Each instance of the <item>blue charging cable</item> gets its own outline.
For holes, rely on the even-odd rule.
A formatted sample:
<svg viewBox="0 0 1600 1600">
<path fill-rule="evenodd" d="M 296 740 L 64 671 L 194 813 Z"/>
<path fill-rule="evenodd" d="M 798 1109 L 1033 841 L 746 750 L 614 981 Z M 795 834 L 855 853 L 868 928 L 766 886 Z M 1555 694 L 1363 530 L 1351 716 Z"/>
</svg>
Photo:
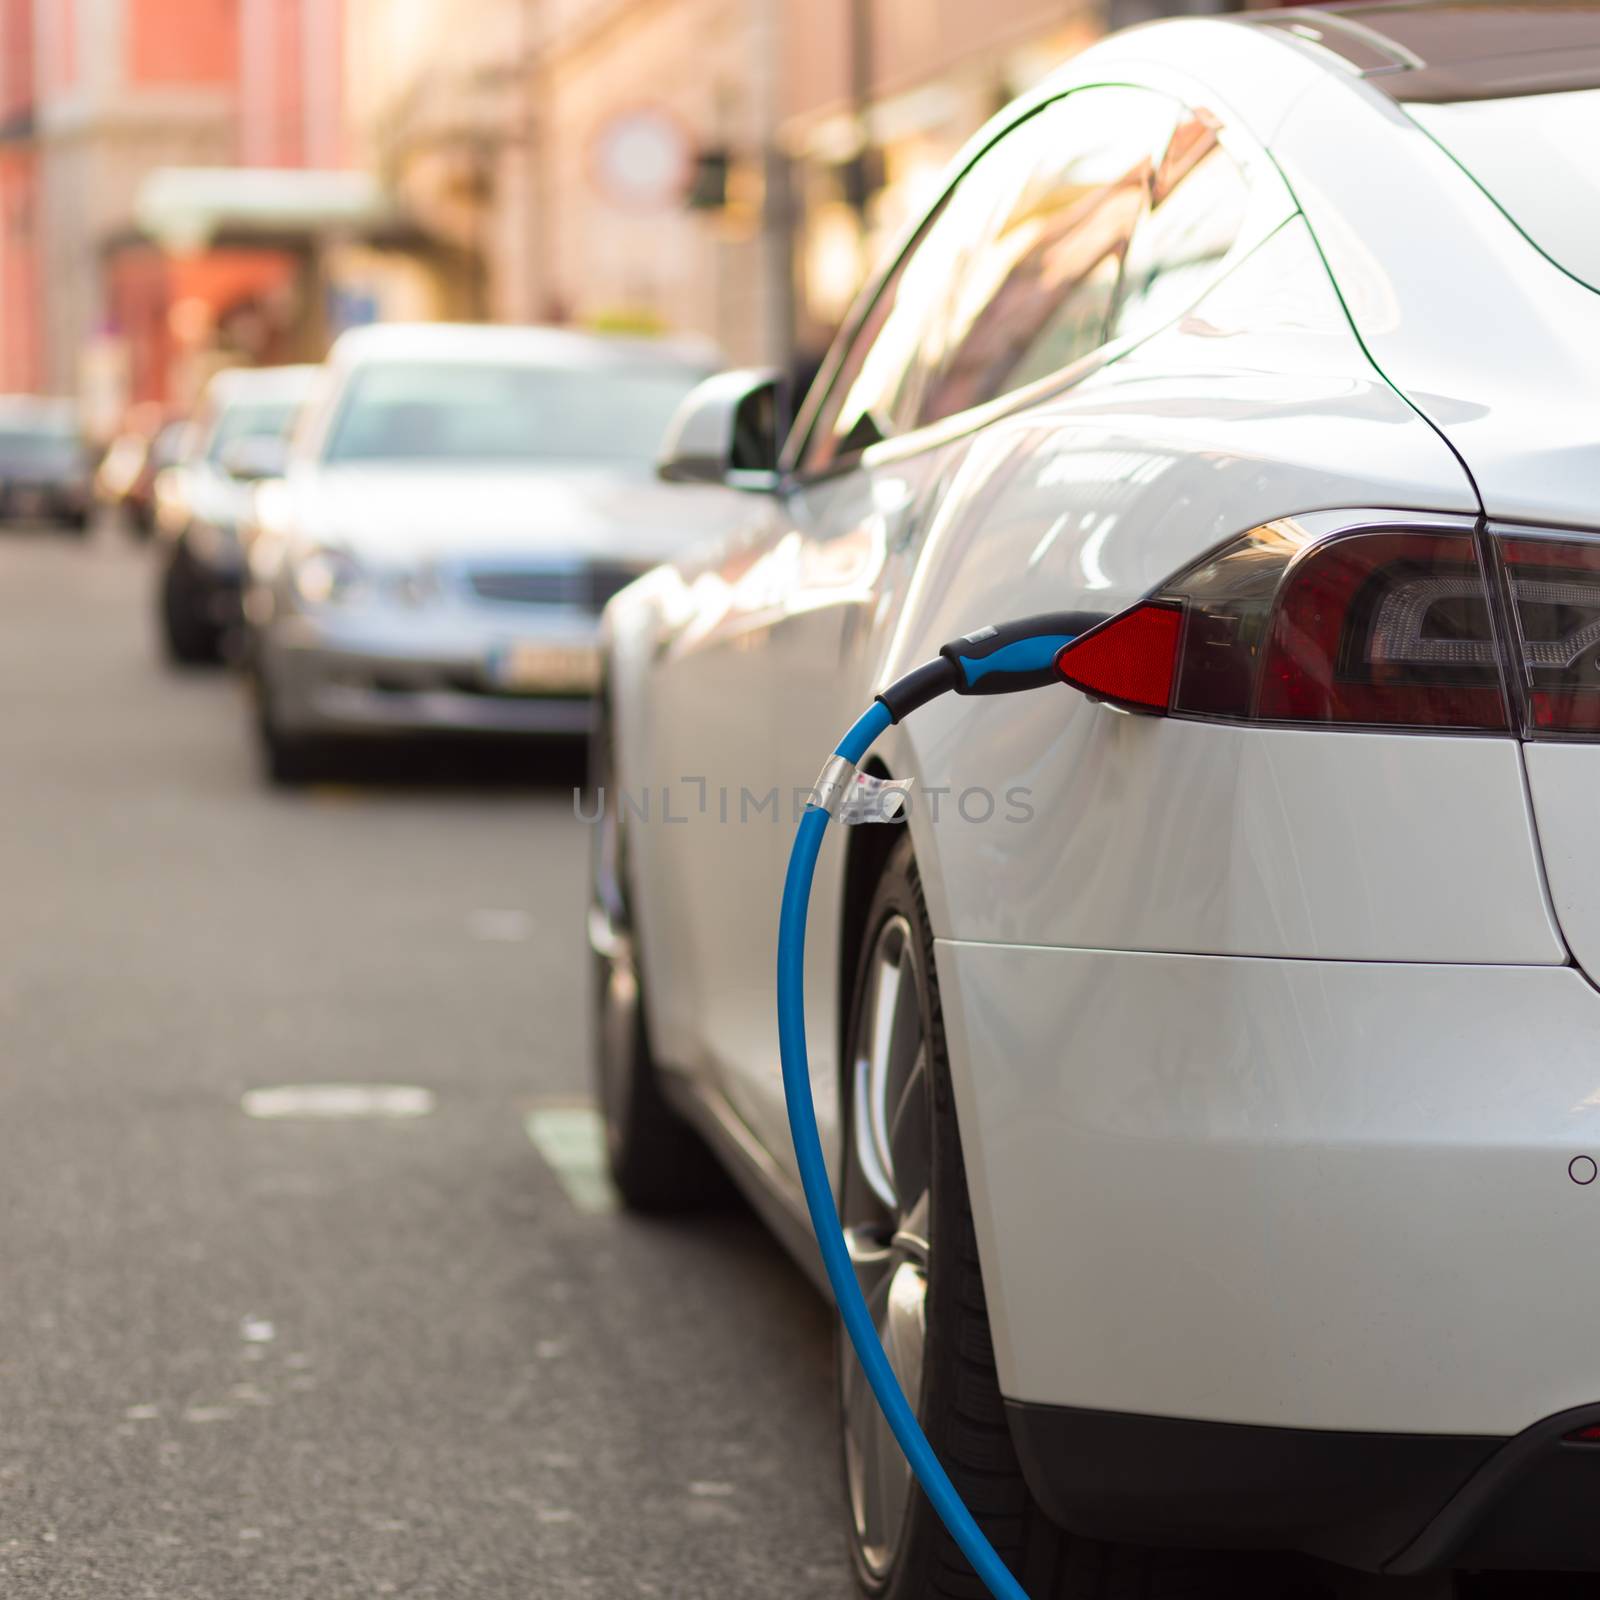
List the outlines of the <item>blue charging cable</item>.
<svg viewBox="0 0 1600 1600">
<path fill-rule="evenodd" d="M 848 1252 L 817 1127 L 809 1073 L 804 1014 L 804 947 L 810 892 L 826 826 L 856 768 L 877 738 L 911 711 L 948 691 L 963 694 L 1011 693 L 1063 681 L 1055 668 L 1056 656 L 1074 638 L 1105 619 L 1099 614 L 1069 613 L 1028 618 L 983 630 L 942 647 L 939 656 L 887 688 L 842 738 L 800 820 L 787 869 L 780 914 L 777 971 L 777 1006 L 784 1092 L 800 1178 L 823 1264 L 848 1336 L 882 1412 L 929 1501 L 995 1600 L 1028 1600 L 1024 1591 L 973 1517 L 930 1445 L 881 1345 Z"/>
</svg>

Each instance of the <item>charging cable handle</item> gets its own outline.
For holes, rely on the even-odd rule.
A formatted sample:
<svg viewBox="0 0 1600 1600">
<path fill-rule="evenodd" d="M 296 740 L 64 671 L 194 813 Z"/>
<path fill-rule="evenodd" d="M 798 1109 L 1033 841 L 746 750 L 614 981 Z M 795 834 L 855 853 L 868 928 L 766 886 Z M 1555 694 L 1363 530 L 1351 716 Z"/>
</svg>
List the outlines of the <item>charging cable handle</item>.
<svg viewBox="0 0 1600 1600">
<path fill-rule="evenodd" d="M 1018 692 L 1063 681 L 1055 668 L 1056 656 L 1071 640 L 1105 618 L 1095 613 L 1053 613 L 989 627 L 943 646 L 938 656 L 888 686 L 840 741 L 799 823 L 787 870 L 779 922 L 777 1003 L 783 1086 L 799 1174 L 822 1261 L 847 1334 L 886 1419 L 927 1498 L 995 1600 L 1027 1600 L 1026 1594 L 975 1520 L 930 1445 L 884 1351 L 850 1259 L 816 1122 L 805 1035 L 804 950 L 809 899 L 824 832 L 848 785 L 847 779 L 885 729 L 944 693 L 987 694 Z"/>
<path fill-rule="evenodd" d="M 895 723 L 941 694 L 982 695 L 1014 693 L 1062 682 L 1055 660 L 1065 646 L 1106 619 L 1106 613 L 1068 612 L 1042 614 L 986 627 L 941 646 L 937 657 L 901 678 L 877 696 L 878 702 L 888 708 Z"/>
</svg>

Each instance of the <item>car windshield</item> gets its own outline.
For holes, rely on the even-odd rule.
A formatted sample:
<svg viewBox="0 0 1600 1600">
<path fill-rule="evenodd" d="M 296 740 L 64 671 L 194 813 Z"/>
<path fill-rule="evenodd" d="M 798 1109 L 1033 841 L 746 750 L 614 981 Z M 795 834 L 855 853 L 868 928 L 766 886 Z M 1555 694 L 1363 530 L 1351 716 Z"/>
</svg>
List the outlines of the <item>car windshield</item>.
<svg viewBox="0 0 1600 1600">
<path fill-rule="evenodd" d="M 1600 289 L 1600 173 L 1593 156 L 1600 139 L 1600 88 L 1506 98 L 1437 104 L 1408 104 L 1406 110 L 1475 180 L 1540 251 L 1591 288 Z"/>
<path fill-rule="evenodd" d="M 67 427 L 44 424 L 0 423 L 0 471 L 37 470 L 52 471 L 69 470 L 81 460 L 81 446 L 76 432 Z"/>
<path fill-rule="evenodd" d="M 648 463 L 654 456 L 674 409 L 703 373 L 680 367 L 576 368 L 480 363 L 374 363 L 359 370 L 350 382 L 325 451 L 328 462 L 399 460 L 509 462 L 544 460 Z"/>
<path fill-rule="evenodd" d="M 224 408 L 218 417 L 212 432 L 206 454 L 208 460 L 216 463 L 230 445 L 241 439 L 261 437 L 277 438 L 286 435 L 293 422 L 297 408 L 293 402 L 281 401 L 236 403 Z"/>
</svg>

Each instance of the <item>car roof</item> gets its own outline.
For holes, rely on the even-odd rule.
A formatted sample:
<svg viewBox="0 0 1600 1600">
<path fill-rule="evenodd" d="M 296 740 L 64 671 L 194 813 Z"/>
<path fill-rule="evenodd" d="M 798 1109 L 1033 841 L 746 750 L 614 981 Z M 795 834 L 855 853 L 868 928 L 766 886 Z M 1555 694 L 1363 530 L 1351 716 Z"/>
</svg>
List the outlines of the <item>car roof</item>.
<svg viewBox="0 0 1600 1600">
<path fill-rule="evenodd" d="M 1375 3 L 1297 9 L 1230 19 L 1305 41 L 1325 51 L 1395 100 L 1405 102 L 1447 102 L 1600 87 L 1600 0 L 1379 0 Z"/>
<path fill-rule="evenodd" d="M 722 363 L 716 348 L 707 341 L 613 335 L 557 327 L 446 323 L 382 323 L 349 330 L 337 340 L 329 360 L 340 365 L 376 360 L 522 363 L 570 367 L 659 366 L 663 368 L 713 370 Z"/>
<path fill-rule="evenodd" d="M 207 386 L 208 397 L 215 403 L 227 405 L 278 400 L 299 401 L 309 394 L 321 369 L 312 363 L 270 367 L 244 367 L 226 368 L 213 375 Z"/>
</svg>

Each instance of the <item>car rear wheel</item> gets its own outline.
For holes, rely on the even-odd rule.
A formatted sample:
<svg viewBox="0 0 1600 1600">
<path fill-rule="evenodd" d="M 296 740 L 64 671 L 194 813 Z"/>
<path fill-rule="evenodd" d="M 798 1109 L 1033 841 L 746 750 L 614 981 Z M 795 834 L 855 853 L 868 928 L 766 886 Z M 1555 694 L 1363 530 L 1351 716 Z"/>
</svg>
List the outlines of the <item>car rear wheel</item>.
<svg viewBox="0 0 1600 1600">
<path fill-rule="evenodd" d="M 1096 1542 L 1067 1534 L 1048 1519 L 1027 1488 L 1012 1444 L 998 1386 L 983 1284 L 951 1088 L 929 923 L 908 836 L 892 853 L 872 903 L 852 988 L 840 1212 L 859 1282 L 892 1365 L 952 1480 L 1032 1600 L 1110 1600 L 1111 1596 L 1165 1597 L 1240 1594 L 1238 1562 Z M 866 1594 L 891 1600 L 975 1596 L 984 1593 L 969 1565 L 916 1485 L 850 1347 L 841 1339 L 838 1387 L 848 1542 L 859 1583 Z"/>
</svg>

